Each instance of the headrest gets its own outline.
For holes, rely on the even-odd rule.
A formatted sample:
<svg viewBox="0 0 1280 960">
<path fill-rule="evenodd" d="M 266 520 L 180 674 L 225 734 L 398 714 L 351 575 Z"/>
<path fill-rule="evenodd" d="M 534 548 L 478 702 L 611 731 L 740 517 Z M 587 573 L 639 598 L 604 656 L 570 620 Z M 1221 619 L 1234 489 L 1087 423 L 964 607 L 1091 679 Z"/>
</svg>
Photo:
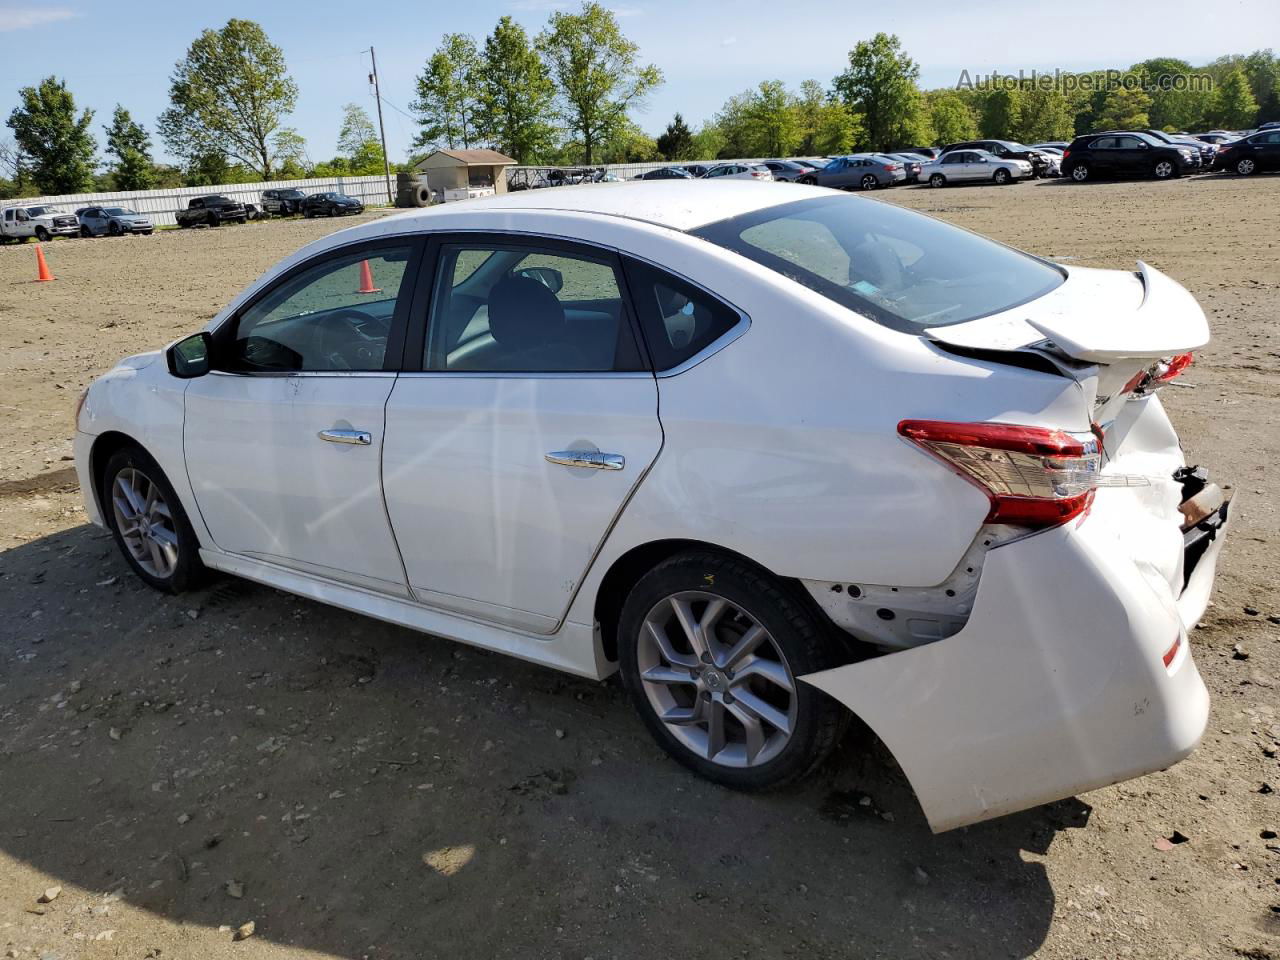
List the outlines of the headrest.
<svg viewBox="0 0 1280 960">
<path fill-rule="evenodd" d="M 491 290 L 488 301 L 488 315 L 490 334 L 500 346 L 510 349 L 522 349 L 560 342 L 564 339 L 566 324 L 564 308 L 551 290 L 539 281 L 524 276 L 508 276 L 496 284 Z"/>
</svg>

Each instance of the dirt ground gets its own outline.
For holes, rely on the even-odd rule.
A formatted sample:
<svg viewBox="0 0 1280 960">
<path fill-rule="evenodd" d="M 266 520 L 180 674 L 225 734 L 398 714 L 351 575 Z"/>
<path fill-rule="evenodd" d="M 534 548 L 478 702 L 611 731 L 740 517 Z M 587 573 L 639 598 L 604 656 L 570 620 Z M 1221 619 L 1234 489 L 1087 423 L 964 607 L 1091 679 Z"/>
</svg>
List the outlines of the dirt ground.
<svg viewBox="0 0 1280 960">
<path fill-rule="evenodd" d="M 1189 454 L 1237 492 L 1239 521 L 1222 561 L 1216 600 L 1192 645 L 1214 699 L 1209 731 L 1195 755 L 1167 772 L 945 835 L 932 836 L 904 779 L 879 747 L 853 735 L 831 765 L 801 787 L 768 796 L 739 796 L 690 777 L 652 745 L 616 683 L 595 684 L 359 618 L 267 589 L 225 579 L 179 599 L 156 595 L 133 578 L 104 532 L 86 525 L 69 460 L 72 406 L 80 388 L 118 359 L 198 328 L 230 297 L 278 258 L 343 223 L 304 221 L 47 245 L 56 283 L 37 285 L 31 246 L 0 248 L 0 515 L 0 949 L 21 958 L 367 957 L 372 958 L 899 957 L 1280 957 L 1280 715 L 1280 598 L 1276 590 L 1280 536 L 1280 177 L 1206 178 L 1173 182 L 898 190 L 880 196 L 1068 262 L 1130 269 L 1140 257 L 1187 285 L 1210 313 L 1216 339 L 1167 397 Z M 254 936 L 233 943 L 234 929 L 252 920 Z M 62 890 L 47 906 L 36 901 L 51 886 Z M 1156 840 L 1186 837 L 1163 852 Z"/>
</svg>

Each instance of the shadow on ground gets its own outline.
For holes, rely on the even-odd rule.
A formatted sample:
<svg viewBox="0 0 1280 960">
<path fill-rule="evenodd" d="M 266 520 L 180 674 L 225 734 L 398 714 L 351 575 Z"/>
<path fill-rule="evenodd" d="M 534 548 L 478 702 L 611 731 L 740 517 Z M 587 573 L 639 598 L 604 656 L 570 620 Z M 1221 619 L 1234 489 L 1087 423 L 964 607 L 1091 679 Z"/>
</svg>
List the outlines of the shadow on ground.
<svg viewBox="0 0 1280 960">
<path fill-rule="evenodd" d="M 0 848 L 67 884 L 122 897 L 171 921 L 213 927 L 255 920 L 258 938 L 352 957 L 548 956 L 886 956 L 1024 956 L 1045 939 L 1055 901 L 1042 866 L 1022 855 L 1045 853 L 1059 831 L 1084 824 L 1090 808 L 1074 800 L 934 838 L 900 774 L 863 736 L 850 737 L 837 761 L 803 787 L 767 796 L 744 796 L 696 780 L 658 753 L 615 684 L 592 683 L 391 627 L 247 583 L 224 579 L 186 597 L 162 597 L 135 581 L 103 532 L 83 525 L 0 553 Z M 241 900 L 227 895 L 230 880 L 244 886 Z"/>
</svg>

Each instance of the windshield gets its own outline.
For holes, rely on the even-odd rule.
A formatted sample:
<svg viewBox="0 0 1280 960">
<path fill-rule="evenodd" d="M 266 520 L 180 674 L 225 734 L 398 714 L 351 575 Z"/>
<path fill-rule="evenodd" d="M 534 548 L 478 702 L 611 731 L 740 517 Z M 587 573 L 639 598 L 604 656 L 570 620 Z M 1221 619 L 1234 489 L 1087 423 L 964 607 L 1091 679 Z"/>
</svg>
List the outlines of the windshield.
<svg viewBox="0 0 1280 960">
<path fill-rule="evenodd" d="M 934 219 L 887 203 L 845 195 L 792 202 L 721 221 L 693 230 L 693 234 L 734 251 L 785 276 L 862 315 L 901 332 L 920 333 L 928 327 L 960 323 L 1011 308 L 1042 296 L 1064 282 L 1064 271 L 1040 259 Z"/>
<path fill-rule="evenodd" d="M 59 214 L 64 212 L 57 208 L 49 206 L 36 206 L 27 208 L 27 212 L 29 216 L 36 217 Z"/>
<path fill-rule="evenodd" d="M 135 210 L 121 207 L 106 208 L 104 212 L 106 216 L 136 216 L 137 214 Z"/>
</svg>

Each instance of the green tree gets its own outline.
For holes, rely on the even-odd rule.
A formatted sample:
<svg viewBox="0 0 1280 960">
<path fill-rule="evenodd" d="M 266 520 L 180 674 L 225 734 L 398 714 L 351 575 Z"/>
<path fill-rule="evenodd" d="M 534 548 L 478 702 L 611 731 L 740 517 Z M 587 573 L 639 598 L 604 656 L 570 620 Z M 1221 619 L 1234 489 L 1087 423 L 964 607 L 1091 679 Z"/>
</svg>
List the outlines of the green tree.
<svg viewBox="0 0 1280 960">
<path fill-rule="evenodd" d="M 828 95 L 816 80 L 807 80 L 802 82 L 799 95 L 794 104 L 799 140 L 796 149 L 799 155 L 816 156 L 847 153 L 862 130 L 857 119 L 841 101 Z"/>
<path fill-rule="evenodd" d="M 155 172 L 150 154 L 151 146 L 150 137 L 142 126 L 136 122 L 122 105 L 117 104 L 113 114 L 112 122 L 106 129 L 106 152 L 115 158 L 113 173 L 115 189 L 128 191 L 149 189 L 155 184 Z"/>
<path fill-rule="evenodd" d="M 486 40 L 479 68 L 480 96 L 479 126 L 491 142 L 501 151 L 524 164 L 536 162 L 550 149 L 554 142 L 555 128 L 551 121 L 555 89 L 545 64 L 531 44 L 525 30 L 509 16 L 503 16 Z"/>
<path fill-rule="evenodd" d="M 307 169 L 311 166 L 307 154 L 305 139 L 294 128 L 284 127 L 276 131 L 272 139 L 272 146 L 275 159 L 275 176 L 281 179 L 299 179 L 305 176 Z"/>
<path fill-rule="evenodd" d="M 1011 129 L 1012 137 L 1024 143 L 1034 143 L 1048 141 L 1071 140 L 1074 136 L 1074 114 L 1064 94 L 1058 89 L 1033 89 L 1021 92 L 1018 122 Z"/>
<path fill-rule="evenodd" d="M 1101 109 L 1096 119 L 1096 126 L 1101 129 L 1123 129 L 1146 128 L 1150 126 L 1148 110 L 1151 104 L 1151 97 L 1139 88 L 1130 89 L 1117 84 L 1113 89 L 1106 92 Z"/>
<path fill-rule="evenodd" d="M 633 122 L 628 121 L 612 130 L 607 140 L 600 145 L 599 156 L 596 162 L 611 163 L 629 163 L 648 162 L 663 159 L 662 155 L 655 140 L 647 135 Z"/>
<path fill-rule="evenodd" d="M 980 127 L 982 136 L 991 139 L 1013 139 L 1015 129 L 1021 124 L 1021 92 L 1016 89 L 1001 87 L 990 94 L 986 99 L 981 117 Z"/>
<path fill-rule="evenodd" d="M 718 149 L 715 155 L 720 158 L 730 158 L 747 157 L 753 153 L 752 109 L 753 91 L 746 90 L 729 98 L 715 116 L 714 121 L 720 135 Z"/>
<path fill-rule="evenodd" d="M 383 173 L 385 169 L 383 152 L 378 132 L 367 112 L 357 104 L 349 103 L 343 107 L 343 121 L 337 141 L 337 150 L 352 175 L 371 175 Z"/>
<path fill-rule="evenodd" d="M 694 158 L 695 150 L 694 135 L 685 122 L 681 114 L 677 112 L 663 134 L 657 138 L 656 143 L 657 149 L 664 159 L 671 161 L 689 160 Z"/>
<path fill-rule="evenodd" d="M 751 138 L 748 155 L 759 157 L 785 157 L 792 153 L 798 144 L 801 134 L 794 98 L 780 80 L 762 81 L 750 99 L 748 110 L 748 121 Z"/>
<path fill-rule="evenodd" d="M 1187 81 L 1180 85 L 1176 80 L 1180 77 L 1188 77 L 1195 72 L 1190 63 L 1175 58 L 1161 57 L 1147 60 L 1133 66 L 1130 71 L 1145 78 L 1152 102 L 1147 114 L 1152 128 L 1167 130 L 1189 130 L 1205 120 L 1211 108 L 1211 91 L 1192 89 Z"/>
<path fill-rule="evenodd" d="M 1239 129 L 1250 127 L 1255 121 L 1258 114 L 1258 103 L 1253 94 L 1246 75 L 1242 69 L 1236 68 L 1215 89 L 1211 113 L 1213 122 L 1225 129 Z"/>
<path fill-rule="evenodd" d="M 417 116 L 422 128 L 414 142 L 415 147 L 469 148 L 476 135 L 476 115 L 481 107 L 478 80 L 480 59 L 474 39 L 467 34 L 453 33 L 444 36 L 440 45 L 428 61 L 416 81 L 416 99 L 410 103 L 410 108 Z"/>
<path fill-rule="evenodd" d="M 295 108 L 299 88 L 288 75 L 282 50 L 271 42 L 257 22 L 233 18 L 220 30 L 205 30 L 191 45 L 184 59 L 176 64 L 170 87 L 171 106 L 160 115 L 160 131 L 171 152 L 191 164 L 219 153 L 257 172 L 261 180 L 271 179 L 276 162 L 275 143 L 283 118 Z"/>
<path fill-rule="evenodd" d="M 555 12 L 537 41 L 557 85 L 560 113 L 565 123 L 582 143 L 585 164 L 592 164 L 596 145 L 624 124 L 629 110 L 643 105 L 645 96 L 662 82 L 662 72 L 653 64 L 643 65 L 638 62 L 638 46 L 621 32 L 614 13 L 593 0 L 587 0 L 578 13 Z"/>
<path fill-rule="evenodd" d="M 964 141 L 976 138 L 978 134 L 977 123 L 973 112 L 960 96 L 950 91 L 942 91 L 930 98 L 929 109 L 935 144 L 942 145 Z"/>
<path fill-rule="evenodd" d="M 928 119 L 917 85 L 919 66 L 902 50 L 899 37 L 878 32 L 871 41 L 859 41 L 848 56 L 849 67 L 834 79 L 834 88 L 850 109 L 861 116 L 867 145 L 876 151 L 923 142 L 929 139 Z"/>
<path fill-rule="evenodd" d="M 711 160 L 720 156 L 725 146 L 725 136 L 717 123 L 713 120 L 705 122 L 693 138 L 693 153 L 691 159 L 698 160 Z"/>
<path fill-rule="evenodd" d="M 1280 59 L 1275 56 L 1271 49 L 1255 51 L 1244 58 L 1241 66 L 1248 78 L 1253 95 L 1259 106 L 1258 114 L 1255 122 L 1260 123 L 1280 118 Z"/>
<path fill-rule="evenodd" d="M 20 105 L 11 112 L 6 124 L 12 129 L 18 152 L 27 159 L 31 181 L 42 194 L 78 193 L 89 189 L 93 181 L 93 170 L 97 144 L 89 129 L 95 112 L 87 108 L 78 114 L 73 96 L 64 82 L 50 76 L 35 87 L 24 87 L 19 92 Z"/>
</svg>

